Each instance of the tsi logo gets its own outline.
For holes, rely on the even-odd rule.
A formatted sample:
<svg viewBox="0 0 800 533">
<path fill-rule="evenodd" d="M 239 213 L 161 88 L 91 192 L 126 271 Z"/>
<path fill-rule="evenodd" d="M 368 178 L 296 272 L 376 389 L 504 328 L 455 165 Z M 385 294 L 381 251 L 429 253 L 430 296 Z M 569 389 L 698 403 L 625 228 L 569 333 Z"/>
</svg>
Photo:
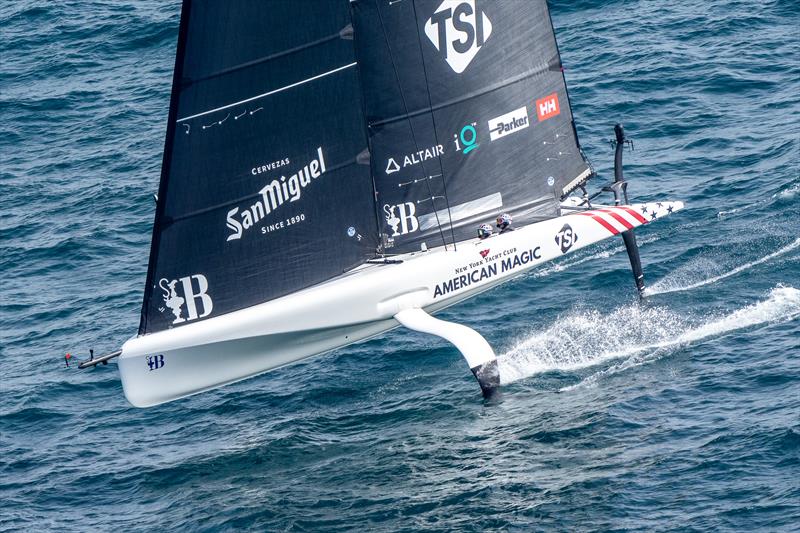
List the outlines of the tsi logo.
<svg viewBox="0 0 800 533">
<path fill-rule="evenodd" d="M 463 153 L 467 154 L 480 146 L 477 142 L 477 137 L 476 122 L 463 127 L 459 134 L 454 134 L 454 142 L 456 147 L 456 151 L 461 151 L 463 145 Z"/>
<path fill-rule="evenodd" d="M 207 293 L 209 287 L 206 277 L 200 274 L 180 278 L 176 280 L 169 280 L 163 277 L 158 283 L 163 292 L 163 298 L 166 307 L 158 308 L 162 312 L 169 308 L 175 317 L 172 323 L 177 324 L 208 316 L 213 311 L 213 301 Z M 184 307 L 187 313 L 187 318 L 183 317 Z M 198 312 L 198 303 L 202 309 Z"/>
<path fill-rule="evenodd" d="M 454 72 L 460 74 L 466 69 L 492 32 L 492 25 L 487 15 L 476 7 L 476 0 L 446 0 L 439 5 L 436 11 L 425 24 L 424 29 L 426 35 Z"/>
<path fill-rule="evenodd" d="M 529 127 L 529 121 L 526 106 L 523 107 L 498 117 L 492 119 L 487 122 L 490 130 L 490 139 L 493 141 Z"/>
<path fill-rule="evenodd" d="M 420 227 L 415 213 L 415 205 L 412 201 L 395 205 L 384 205 L 383 207 L 386 217 L 386 222 L 392 229 L 393 233 L 391 237 L 403 235 L 417 231 Z"/>
<path fill-rule="evenodd" d="M 555 237 L 555 241 L 557 245 L 559 245 L 562 253 L 566 253 L 573 245 L 578 239 L 578 237 L 569 224 L 565 224 Z"/>
</svg>

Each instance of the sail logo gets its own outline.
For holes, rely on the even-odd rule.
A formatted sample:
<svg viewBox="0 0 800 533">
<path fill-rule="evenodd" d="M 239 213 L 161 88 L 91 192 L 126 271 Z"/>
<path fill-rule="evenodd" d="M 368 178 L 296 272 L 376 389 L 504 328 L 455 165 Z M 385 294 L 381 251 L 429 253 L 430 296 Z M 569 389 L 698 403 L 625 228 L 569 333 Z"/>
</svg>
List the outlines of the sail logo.
<svg viewBox="0 0 800 533">
<path fill-rule="evenodd" d="M 439 53 L 455 73 L 460 74 L 468 67 L 480 49 L 490 36 L 492 31 L 492 25 L 486 13 L 476 7 L 476 0 L 444 0 L 424 26 L 424 32 Z"/>
<path fill-rule="evenodd" d="M 300 199 L 303 191 L 314 180 L 326 173 L 326 166 L 322 148 L 317 147 L 317 157 L 311 161 L 295 173 L 288 177 L 282 175 L 279 179 L 274 179 L 259 191 L 259 196 L 254 204 L 242 208 L 236 207 L 227 212 L 226 225 L 231 232 L 227 237 L 226 241 L 241 239 L 243 233 L 286 202 L 294 202 Z"/>
<path fill-rule="evenodd" d="M 398 172 L 402 169 L 419 164 L 427 160 L 440 157 L 444 151 L 444 147 L 441 145 L 436 145 L 405 155 L 400 158 L 402 161 L 402 167 L 395 158 L 391 157 L 387 160 L 385 172 L 388 175 Z"/>
<path fill-rule="evenodd" d="M 164 307 L 160 307 L 159 311 L 164 312 L 168 307 L 174 316 L 173 324 L 179 324 L 208 316 L 213 310 L 213 301 L 208 292 L 209 285 L 206 277 L 201 274 L 197 274 L 172 280 L 163 277 L 159 282 L 159 286 L 163 292 Z M 186 317 L 183 316 L 186 311 Z"/>
<path fill-rule="evenodd" d="M 539 122 L 543 121 L 560 114 L 560 109 L 557 92 L 546 97 L 536 100 L 536 109 Z"/>
<path fill-rule="evenodd" d="M 400 203 L 402 204 L 392 205 L 386 204 L 383 207 L 387 224 L 389 225 L 393 232 L 391 237 L 395 237 L 415 232 L 419 229 L 419 223 L 416 214 L 415 204 L 412 202 Z"/>
<path fill-rule="evenodd" d="M 490 133 L 490 140 L 494 141 L 527 128 L 530 124 L 528 118 L 527 108 L 524 106 L 513 111 L 492 119 L 488 121 Z"/>
<path fill-rule="evenodd" d="M 462 151 L 463 147 L 463 154 L 467 154 L 481 146 L 477 141 L 478 134 L 476 128 L 477 124 L 474 122 L 463 127 L 458 134 L 454 134 L 454 143 L 456 147 L 456 151 Z"/>
<path fill-rule="evenodd" d="M 387 175 L 390 174 L 397 172 L 400 170 L 400 166 L 398 164 L 391 156 L 387 162 L 386 172 Z"/>
<path fill-rule="evenodd" d="M 559 246 L 562 253 L 565 253 L 571 249 L 574 244 L 578 239 L 578 235 L 574 231 L 569 224 L 565 224 L 557 234 L 555 237 L 555 243 Z"/>
</svg>

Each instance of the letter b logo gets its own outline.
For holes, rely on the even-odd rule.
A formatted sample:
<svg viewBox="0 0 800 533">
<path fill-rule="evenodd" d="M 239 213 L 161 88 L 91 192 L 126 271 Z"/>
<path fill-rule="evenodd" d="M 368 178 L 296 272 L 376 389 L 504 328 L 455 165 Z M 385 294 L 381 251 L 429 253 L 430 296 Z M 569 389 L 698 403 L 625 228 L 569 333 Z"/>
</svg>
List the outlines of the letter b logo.
<svg viewBox="0 0 800 533">
<path fill-rule="evenodd" d="M 180 278 L 183 288 L 184 295 L 186 300 L 185 304 L 188 312 L 188 320 L 192 320 L 208 316 L 213 311 L 213 301 L 207 293 L 209 287 L 208 282 L 205 276 L 201 274 L 194 275 Z M 201 303 L 202 312 L 198 314 L 197 302 Z"/>
<path fill-rule="evenodd" d="M 400 204 L 394 205 L 384 205 L 384 211 L 386 214 L 386 221 L 392 230 L 392 237 L 403 235 L 417 231 L 419 228 L 418 218 L 415 216 L 416 212 L 415 204 L 412 201 Z"/>
<path fill-rule="evenodd" d="M 158 354 L 160 355 L 148 356 L 146 357 L 147 365 L 150 371 L 156 370 L 163 367 L 165 363 L 164 362 L 164 358 L 163 354 Z"/>
<path fill-rule="evenodd" d="M 415 215 L 415 204 L 411 202 L 401 204 L 397 205 L 398 215 L 400 219 L 401 234 L 403 235 L 417 231 L 419 227 L 418 221 Z"/>
</svg>

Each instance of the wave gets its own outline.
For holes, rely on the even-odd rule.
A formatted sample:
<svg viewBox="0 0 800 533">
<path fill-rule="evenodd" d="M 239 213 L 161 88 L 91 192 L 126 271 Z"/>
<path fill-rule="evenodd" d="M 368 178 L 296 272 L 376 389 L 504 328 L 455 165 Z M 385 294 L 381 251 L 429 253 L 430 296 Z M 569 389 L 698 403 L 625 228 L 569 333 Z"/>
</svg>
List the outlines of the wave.
<svg viewBox="0 0 800 533">
<path fill-rule="evenodd" d="M 782 201 L 791 200 L 795 199 L 800 191 L 800 181 L 772 195 L 771 198 L 775 200 Z"/>
<path fill-rule="evenodd" d="M 777 203 L 794 200 L 800 191 L 800 183 L 794 183 L 771 195 L 770 198 L 761 200 L 735 208 L 728 210 L 722 210 L 717 213 L 717 218 L 724 218 L 739 213 L 750 211 L 766 204 Z"/>
<path fill-rule="evenodd" d="M 531 276 L 534 278 L 544 277 L 554 273 L 560 272 L 581 264 L 588 262 L 611 257 L 625 251 L 624 246 L 617 246 L 577 259 L 571 259 L 558 263 L 553 263 L 546 267 L 534 271 Z M 653 235 L 637 240 L 640 247 L 651 243 L 657 241 L 661 238 L 659 235 Z"/>
<path fill-rule="evenodd" d="M 604 370 L 565 390 L 596 380 L 601 376 L 641 364 L 663 353 L 665 349 L 686 345 L 748 327 L 778 321 L 788 321 L 800 317 L 800 290 L 792 287 L 779 286 L 771 290 L 766 300 L 744 307 L 729 314 L 695 324 L 682 313 L 659 307 L 645 307 L 637 303 L 622 307 L 607 314 L 595 310 L 567 315 L 543 331 L 535 333 L 524 339 L 509 351 L 498 358 L 502 384 L 506 384 L 544 372 L 553 371 L 572 371 L 593 366 L 609 360 L 627 358 L 622 364 Z"/>
<path fill-rule="evenodd" d="M 721 280 L 735 275 L 792 251 L 800 247 L 800 237 L 791 243 L 761 258 L 738 266 L 729 271 L 694 281 L 699 276 L 708 275 L 716 269 L 717 265 L 712 260 L 702 257 L 679 269 L 672 274 L 656 282 L 644 291 L 645 296 L 684 291 L 715 283 Z"/>
</svg>

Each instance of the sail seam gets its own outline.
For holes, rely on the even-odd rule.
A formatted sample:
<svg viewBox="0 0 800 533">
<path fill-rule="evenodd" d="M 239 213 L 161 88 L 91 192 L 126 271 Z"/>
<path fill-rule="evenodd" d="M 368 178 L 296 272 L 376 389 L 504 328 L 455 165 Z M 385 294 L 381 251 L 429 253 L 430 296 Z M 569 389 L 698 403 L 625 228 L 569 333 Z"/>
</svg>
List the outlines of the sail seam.
<svg viewBox="0 0 800 533">
<path fill-rule="evenodd" d="M 519 82 L 538 74 L 541 74 L 549 70 L 548 62 L 543 64 L 544 65 L 527 71 L 517 76 L 499 82 L 489 86 L 485 89 L 467 94 L 459 98 L 446 101 L 436 105 L 410 112 L 405 115 L 399 115 L 370 123 L 371 127 L 384 125 L 418 116 L 426 113 L 430 113 L 454 105 L 476 98 Z"/>
<path fill-rule="evenodd" d="M 334 69 L 283 87 L 276 89 L 239 101 L 185 117 L 177 119 L 176 123 L 189 120 L 227 109 L 273 95 L 327 76 L 352 67 L 356 66 L 358 62 L 351 63 Z"/>
<path fill-rule="evenodd" d="M 195 78 L 188 78 L 184 84 L 187 85 L 204 81 L 252 67 L 266 62 L 288 56 L 341 38 L 341 31 L 309 43 L 256 59 L 244 63 Z"/>
<path fill-rule="evenodd" d="M 258 192 L 233 199 L 225 202 L 171 217 L 166 221 L 166 225 L 195 217 L 211 212 L 220 210 L 258 198 L 262 196 L 262 192 Z M 353 158 L 336 165 L 328 166 L 327 173 L 333 173 L 345 168 L 350 167 L 357 164 L 357 158 Z"/>
</svg>

